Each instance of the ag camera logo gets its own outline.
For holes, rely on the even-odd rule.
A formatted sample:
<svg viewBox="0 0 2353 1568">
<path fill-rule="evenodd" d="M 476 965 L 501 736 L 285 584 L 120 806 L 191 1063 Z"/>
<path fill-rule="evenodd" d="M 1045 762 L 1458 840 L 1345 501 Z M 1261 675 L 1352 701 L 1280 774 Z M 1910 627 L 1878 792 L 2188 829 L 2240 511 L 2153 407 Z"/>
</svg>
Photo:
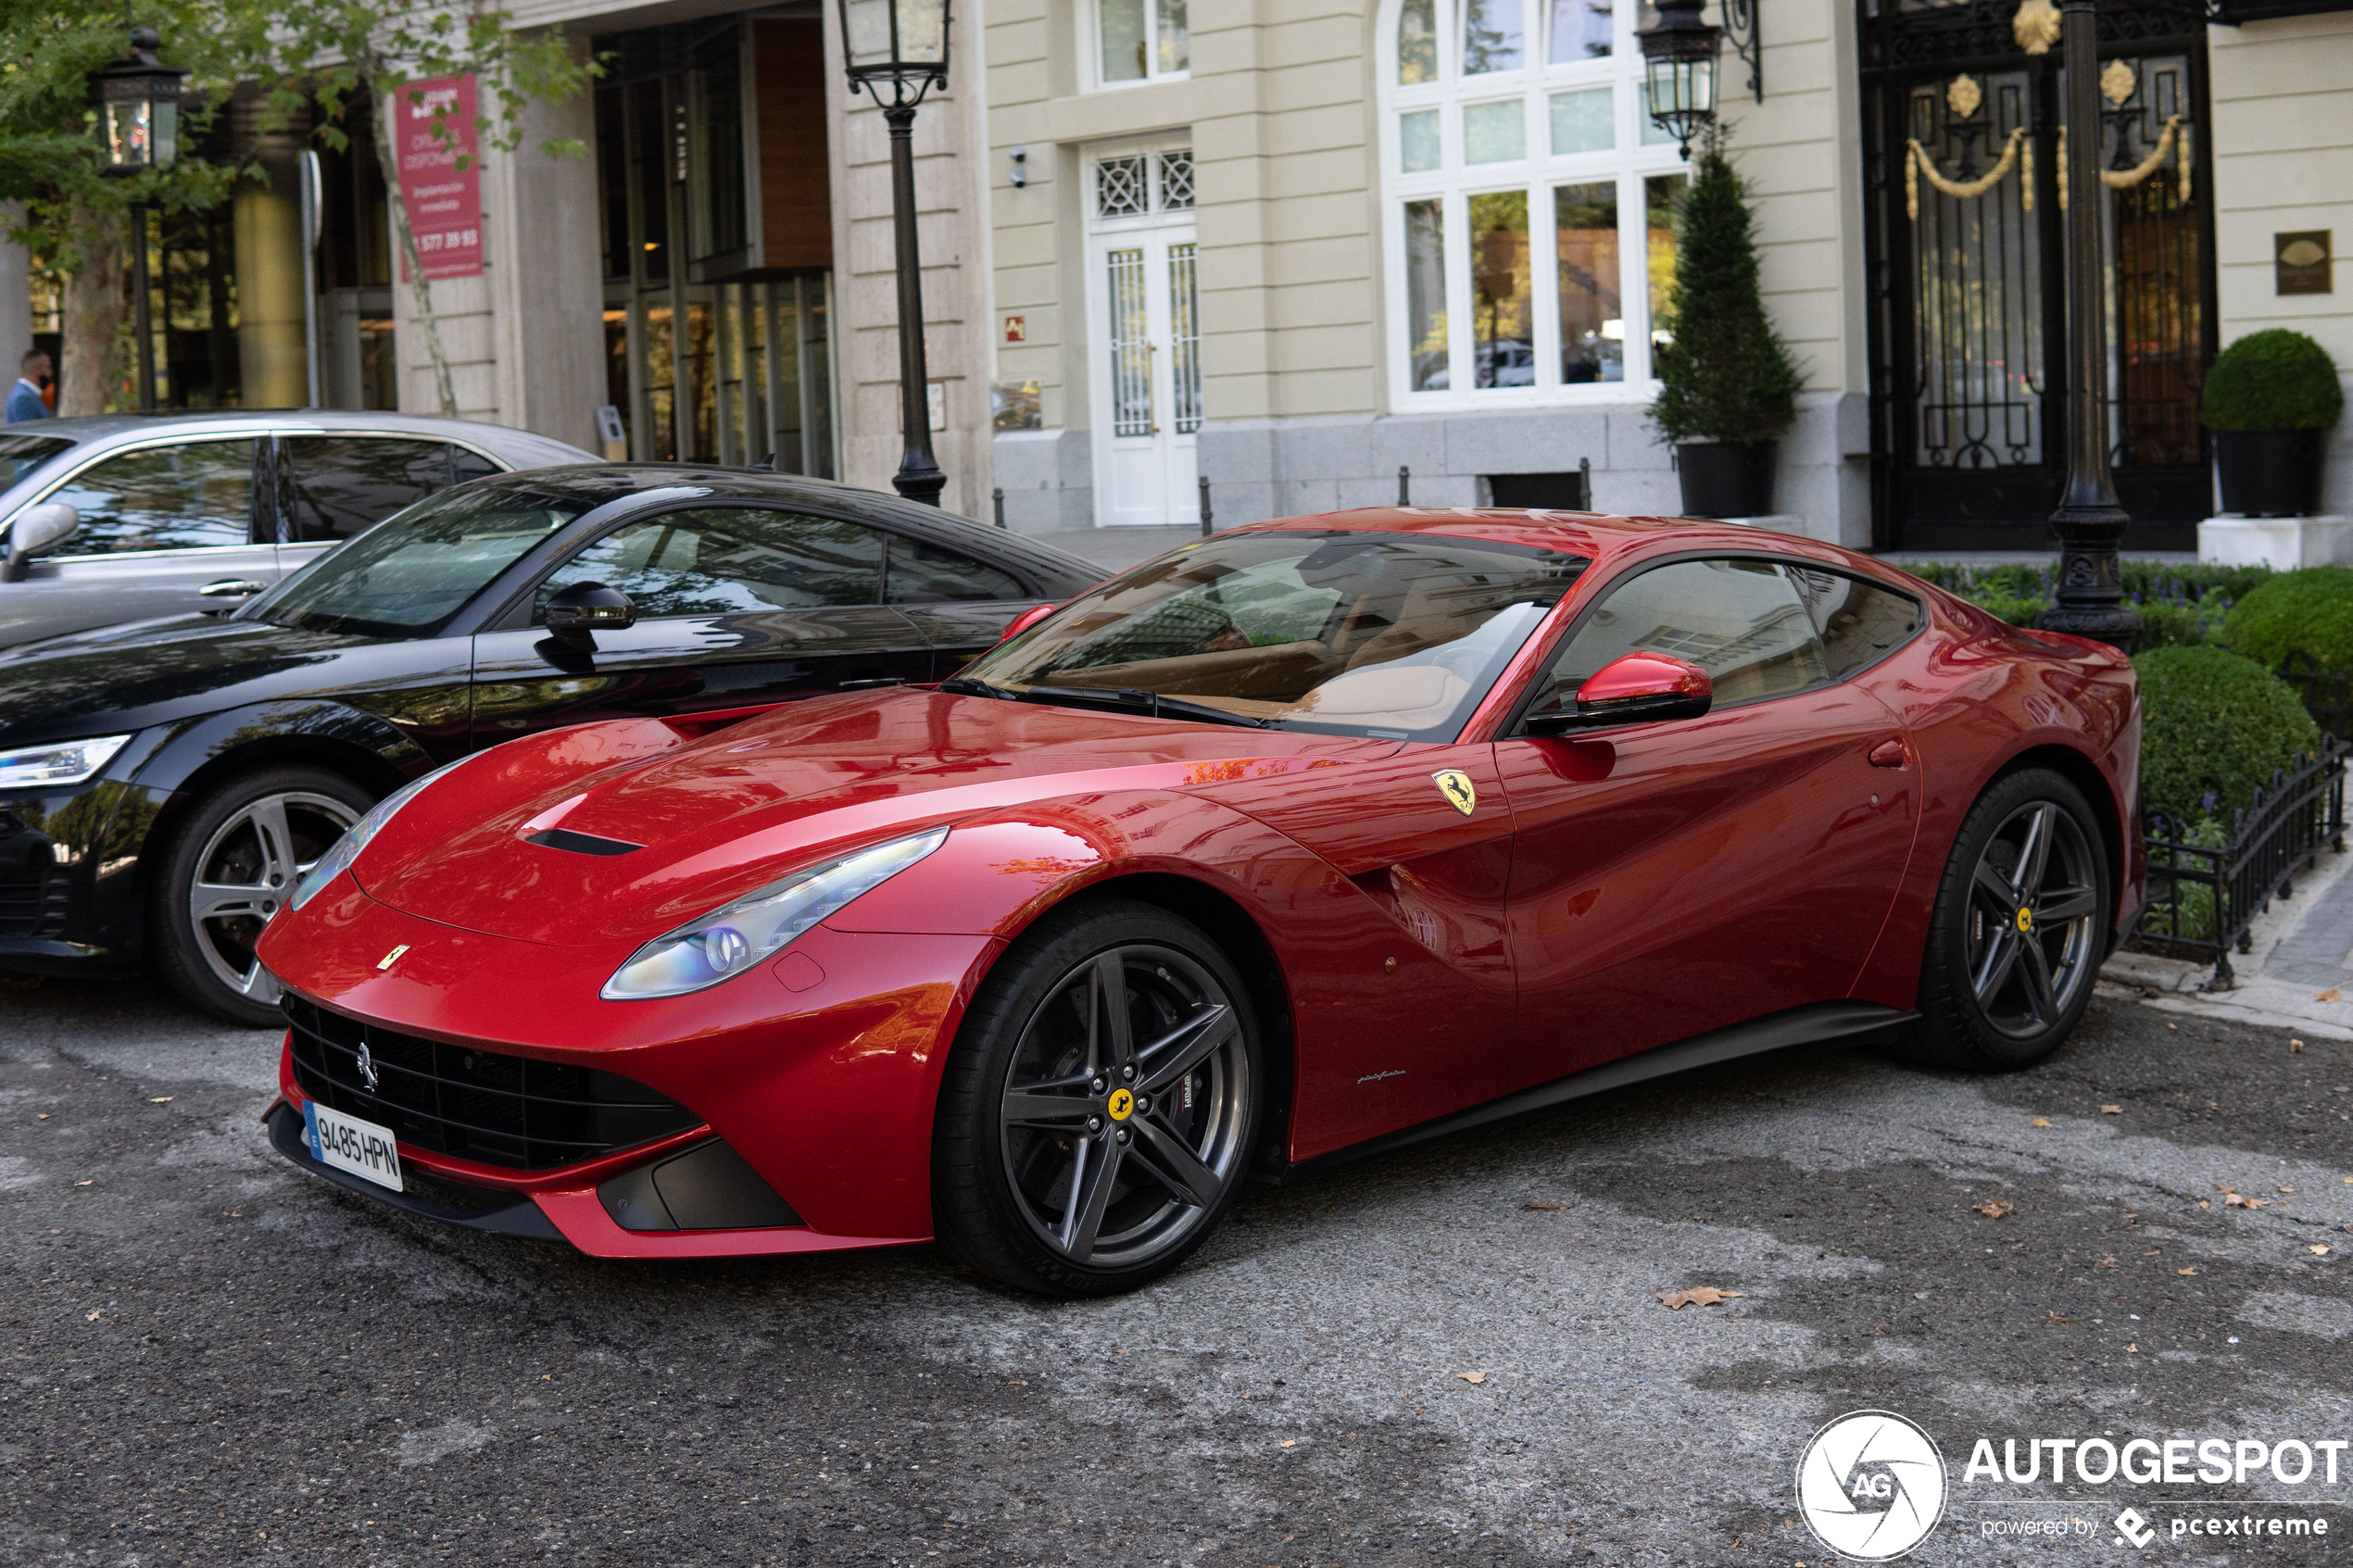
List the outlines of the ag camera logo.
<svg viewBox="0 0 2353 1568">
<path fill-rule="evenodd" d="M 1816 1433 L 1800 1458 L 1796 1477 L 1797 1501 L 1810 1529 L 1825 1546 L 1845 1557 L 1867 1562 L 1887 1562 L 1905 1555 L 1926 1538 L 1939 1522 L 1945 1499 L 1946 1478 L 1942 1454 L 1926 1432 L 1909 1420 L 1884 1411 L 1864 1410 L 1833 1419 Z"/>
</svg>

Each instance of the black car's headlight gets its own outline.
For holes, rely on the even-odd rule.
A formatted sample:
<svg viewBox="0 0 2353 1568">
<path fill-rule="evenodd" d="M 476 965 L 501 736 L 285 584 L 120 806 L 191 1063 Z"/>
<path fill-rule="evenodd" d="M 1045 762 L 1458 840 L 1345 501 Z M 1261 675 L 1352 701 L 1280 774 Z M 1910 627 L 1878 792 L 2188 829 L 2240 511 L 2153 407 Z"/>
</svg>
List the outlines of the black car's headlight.
<svg viewBox="0 0 2353 1568">
<path fill-rule="evenodd" d="M 937 849 L 950 831 L 944 827 L 886 843 L 797 872 L 645 945 L 617 970 L 599 993 L 606 999 L 641 999 L 682 995 L 711 985 L 775 955 L 783 947 L 849 903 Z"/>
<path fill-rule="evenodd" d="M 70 785 L 84 783 L 97 773 L 132 738 L 127 734 L 14 749 L 0 753 L 0 789 Z"/>
</svg>

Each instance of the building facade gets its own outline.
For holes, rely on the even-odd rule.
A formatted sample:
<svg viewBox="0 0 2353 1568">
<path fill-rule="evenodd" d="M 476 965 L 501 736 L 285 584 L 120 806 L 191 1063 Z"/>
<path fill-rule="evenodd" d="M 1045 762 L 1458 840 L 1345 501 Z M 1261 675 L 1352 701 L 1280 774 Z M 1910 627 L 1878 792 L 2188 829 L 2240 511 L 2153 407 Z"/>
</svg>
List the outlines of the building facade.
<svg viewBox="0 0 2353 1568">
<path fill-rule="evenodd" d="M 1374 502 L 1579 505 L 1635 513 L 1679 509 L 1673 458 L 1647 423 L 1654 316 L 1674 263 L 1670 209 L 1686 165 L 1642 109 L 1638 33 L 1650 13 L 1625 0 L 992 0 L 987 10 L 999 479 L 1013 524 L 1033 530 L 1194 520 L 1204 478 L 1218 523 Z M 2042 549 L 2063 471 L 2057 410 L 2065 387 L 2058 107 L 2064 58 L 2041 33 L 2043 0 L 1771 0 L 1754 66 L 1726 52 L 1719 94 L 1736 163 L 1753 187 L 1768 307 L 1807 370 L 1800 418 L 1781 440 L 1775 510 L 1812 535 L 1862 547 Z M 2259 326 L 2296 325 L 2353 365 L 2353 330 L 2335 294 L 2294 293 L 2277 258 L 2298 241 L 2329 253 L 2353 173 L 2353 6 L 2216 4 L 2217 26 L 2193 3 L 2100 6 L 2114 462 L 2140 548 L 2188 548 L 2213 499 L 2196 397 L 2204 369 L 2223 344 Z M 2327 482 L 2332 510 L 2353 505 L 2353 447 L 2339 432 Z"/>
</svg>

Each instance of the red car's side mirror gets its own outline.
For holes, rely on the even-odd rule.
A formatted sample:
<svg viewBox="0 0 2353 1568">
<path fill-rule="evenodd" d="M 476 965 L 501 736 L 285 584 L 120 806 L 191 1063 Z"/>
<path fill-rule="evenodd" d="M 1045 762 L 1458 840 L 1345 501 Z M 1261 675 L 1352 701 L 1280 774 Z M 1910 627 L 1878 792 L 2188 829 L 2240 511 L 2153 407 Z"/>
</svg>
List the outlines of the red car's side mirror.
<svg viewBox="0 0 2353 1568">
<path fill-rule="evenodd" d="M 1631 652 L 1612 661 L 1592 675 L 1576 693 L 1574 710 L 1530 715 L 1524 724 L 1529 733 L 1542 734 L 1603 724 L 1687 719 L 1704 716 L 1712 705 L 1712 680 L 1705 670 L 1689 661 L 1659 652 Z"/>
<path fill-rule="evenodd" d="M 1055 611 L 1060 606 L 1052 602 L 1036 606 L 1014 618 L 1008 625 L 999 639 L 1000 644 L 1013 639 L 1037 624 Z"/>
</svg>

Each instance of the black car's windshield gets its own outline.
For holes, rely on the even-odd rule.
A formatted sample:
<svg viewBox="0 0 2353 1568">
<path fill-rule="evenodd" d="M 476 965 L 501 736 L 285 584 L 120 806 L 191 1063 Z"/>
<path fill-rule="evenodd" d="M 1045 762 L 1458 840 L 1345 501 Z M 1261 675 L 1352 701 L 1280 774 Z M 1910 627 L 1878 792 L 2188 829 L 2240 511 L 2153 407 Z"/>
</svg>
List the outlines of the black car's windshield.
<svg viewBox="0 0 2353 1568">
<path fill-rule="evenodd" d="M 57 456 L 70 449 L 77 443 L 65 438 L 27 434 L 0 434 L 0 484 L 12 484 L 30 476 Z"/>
<path fill-rule="evenodd" d="M 453 491 L 420 502 L 324 554 L 250 603 L 237 617 L 308 630 L 396 637 L 429 635 L 536 543 L 610 496 L 573 496 L 525 487 L 496 484 Z"/>
<path fill-rule="evenodd" d="M 1590 563 L 1585 558 L 1543 548 L 1437 535 L 1327 530 L 1223 534 L 1189 546 L 1104 583 L 969 667 L 964 677 L 1010 695 L 1053 701 L 1058 687 L 1158 694 L 1274 725 L 1392 738 L 1451 739 L 1516 650 Z"/>
</svg>

